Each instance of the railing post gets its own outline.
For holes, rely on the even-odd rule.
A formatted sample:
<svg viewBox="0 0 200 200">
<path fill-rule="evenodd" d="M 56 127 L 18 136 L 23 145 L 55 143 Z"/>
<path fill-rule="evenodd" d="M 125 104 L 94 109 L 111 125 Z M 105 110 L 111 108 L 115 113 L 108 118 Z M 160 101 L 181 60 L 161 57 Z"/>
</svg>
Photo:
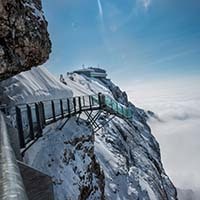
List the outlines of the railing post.
<svg viewBox="0 0 200 200">
<path fill-rule="evenodd" d="M 20 143 L 20 148 L 24 148 L 25 146 L 25 142 L 23 128 L 21 113 L 21 112 L 20 108 L 16 106 L 16 121 L 18 132 L 19 139 Z"/>
<path fill-rule="evenodd" d="M 85 97 L 83 95 L 82 99 L 83 97 L 83 105 L 85 108 Z"/>
<path fill-rule="evenodd" d="M 91 97 L 91 101 L 92 107 L 94 104 L 94 100 L 92 95 Z"/>
<path fill-rule="evenodd" d="M 89 106 L 91 110 L 92 108 L 92 102 L 90 94 L 89 96 Z"/>
<path fill-rule="evenodd" d="M 38 132 L 37 136 L 39 137 L 42 136 L 42 129 L 40 120 L 40 116 L 39 107 L 38 103 L 35 103 L 35 108 L 36 116 L 37 124 Z"/>
<path fill-rule="evenodd" d="M 56 119 L 55 110 L 54 101 L 52 99 L 51 103 L 52 109 L 52 114 L 53 120 L 55 123 Z"/>
<path fill-rule="evenodd" d="M 76 97 L 73 97 L 73 101 L 74 109 L 74 113 L 76 113 Z"/>
<path fill-rule="evenodd" d="M 30 139 L 33 140 L 34 138 L 34 136 L 33 124 L 32 115 L 31 108 L 28 104 L 26 105 L 27 109 L 27 114 L 28 118 L 29 128 Z"/>
<path fill-rule="evenodd" d="M 41 110 L 42 120 L 42 124 L 44 128 L 46 124 L 45 112 L 44 103 L 42 102 L 40 102 Z"/>
<path fill-rule="evenodd" d="M 111 109 L 114 110 L 113 107 L 113 101 L 112 98 L 110 102 L 111 104 Z"/>
<path fill-rule="evenodd" d="M 70 106 L 70 101 L 71 100 L 67 99 L 67 106 L 69 117 L 71 115 Z"/>
<path fill-rule="evenodd" d="M 100 97 L 102 97 L 101 93 L 98 93 L 98 101 L 100 109 L 102 108 L 102 98 Z"/>
<path fill-rule="evenodd" d="M 78 97 L 79 109 L 80 113 L 82 111 L 81 98 L 82 97 Z"/>
<path fill-rule="evenodd" d="M 106 96 L 102 94 L 101 95 L 101 105 L 102 107 L 106 107 Z"/>
<path fill-rule="evenodd" d="M 60 105 L 61 115 L 63 119 L 64 117 L 63 104 L 63 103 L 62 99 L 60 99 Z"/>
</svg>

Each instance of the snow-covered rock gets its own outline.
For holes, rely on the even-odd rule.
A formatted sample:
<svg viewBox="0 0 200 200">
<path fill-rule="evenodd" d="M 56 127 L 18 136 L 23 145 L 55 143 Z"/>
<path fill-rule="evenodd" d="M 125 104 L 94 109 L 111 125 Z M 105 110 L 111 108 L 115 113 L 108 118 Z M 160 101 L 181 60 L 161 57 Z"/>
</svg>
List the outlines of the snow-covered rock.
<svg viewBox="0 0 200 200">
<path fill-rule="evenodd" d="M 160 151 L 159 146 L 146 122 L 148 117 L 144 110 L 135 107 L 132 103 L 128 102 L 127 96 L 125 92 L 123 92 L 108 79 L 100 79 L 90 78 L 76 74 L 69 75 L 72 77 L 72 85 L 79 83 L 80 87 L 84 87 L 84 91 L 90 90 L 96 94 L 99 92 L 110 95 L 118 101 L 132 108 L 134 115 L 132 122 L 128 122 L 122 119 L 116 118 L 106 125 L 103 130 L 98 132 L 95 136 L 95 150 L 97 157 L 105 175 L 105 195 L 106 199 L 160 199 L 176 199 L 176 191 L 173 185 L 163 169 L 160 157 Z M 68 79 L 66 79 L 68 84 L 70 85 Z"/>
<path fill-rule="evenodd" d="M 54 187 L 55 199 L 61 200 L 70 199 L 72 200 L 77 199 L 104 199 L 104 174 L 100 167 L 99 163 L 97 161 L 94 151 L 94 135 L 90 133 L 93 131 L 87 126 L 85 122 L 81 120 L 78 124 L 73 117 L 67 124 L 62 131 L 56 129 L 62 124 L 59 122 L 47 127 L 47 128 L 43 131 L 47 133 L 35 144 L 35 146 L 28 151 L 25 156 L 25 161 L 30 165 L 35 168 L 52 176 Z"/>
<path fill-rule="evenodd" d="M 61 98 L 71 97 L 73 93 L 71 89 L 67 86 L 59 82 L 53 75 L 49 73 L 47 69 L 43 67 L 37 67 L 25 72 L 23 72 L 13 77 L 3 81 L 0 83 L 0 87 L 1 87 L 3 91 L 1 92 L 0 99 L 1 103 L 6 104 L 13 105 L 17 104 L 34 102 L 44 100 L 56 99 Z"/>
<path fill-rule="evenodd" d="M 72 90 L 74 96 L 102 93 L 110 96 L 114 98 L 118 101 L 128 106 L 132 109 L 134 115 L 131 121 L 129 121 L 116 117 L 99 131 L 94 134 L 89 125 L 83 119 L 76 123 L 76 118 L 71 118 L 62 131 L 58 130 L 58 126 L 64 122 L 61 121 L 46 127 L 44 131 L 44 136 L 37 141 L 27 152 L 25 156 L 25 161 L 34 167 L 53 177 L 55 196 L 55 200 L 74 199 L 99 199 L 122 200 L 126 199 L 163 200 L 177 200 L 176 189 L 165 172 L 162 165 L 159 146 L 146 122 L 148 116 L 143 110 L 136 107 L 128 101 L 126 93 L 123 92 L 108 79 L 104 79 L 91 78 L 74 73 L 70 73 L 64 78 L 68 86 L 59 87 L 56 96 L 61 98 L 64 96 L 58 94 L 60 90 Z M 27 72 L 22 76 L 18 76 L 19 86 L 24 87 L 24 77 Z M 11 96 L 10 98 L 17 99 L 17 95 L 9 88 L 6 94 Z M 52 87 L 52 82 L 47 81 L 42 83 L 43 78 L 40 83 L 48 89 Z M 33 92 L 26 95 L 22 92 L 23 100 L 34 98 Z M 42 71 L 47 77 L 51 75 L 44 69 Z M 36 98 L 40 99 L 40 92 Z M 33 69 L 40 73 L 39 69 Z M 49 95 L 52 92 L 48 91 Z"/>
</svg>

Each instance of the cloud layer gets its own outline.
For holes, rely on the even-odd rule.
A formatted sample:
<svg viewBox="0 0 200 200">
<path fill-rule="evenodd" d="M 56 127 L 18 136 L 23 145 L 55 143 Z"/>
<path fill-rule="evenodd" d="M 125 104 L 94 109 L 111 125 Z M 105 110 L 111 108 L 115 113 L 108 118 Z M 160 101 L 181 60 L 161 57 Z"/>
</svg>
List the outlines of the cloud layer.
<svg viewBox="0 0 200 200">
<path fill-rule="evenodd" d="M 155 120 L 150 120 L 150 124 L 153 133 L 156 137 L 160 145 L 163 164 L 167 172 L 176 186 L 180 188 L 189 189 L 196 189 L 200 188 L 200 173 L 199 175 L 200 158 L 199 154 L 200 150 L 200 96 L 199 92 L 200 90 L 200 79 L 197 77 L 193 77 L 189 78 L 183 78 L 171 80 L 163 80 L 145 83 L 135 84 L 133 83 L 134 87 L 129 89 L 129 96 L 136 105 L 153 111 L 158 115 L 163 122 L 159 122 Z"/>
</svg>

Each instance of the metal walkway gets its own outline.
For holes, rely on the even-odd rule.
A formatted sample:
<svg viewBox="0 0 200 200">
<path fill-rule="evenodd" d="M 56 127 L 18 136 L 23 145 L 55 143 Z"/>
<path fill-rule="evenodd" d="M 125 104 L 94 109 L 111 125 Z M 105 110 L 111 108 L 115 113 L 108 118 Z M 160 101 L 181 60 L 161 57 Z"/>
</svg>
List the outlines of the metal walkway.
<svg viewBox="0 0 200 200">
<path fill-rule="evenodd" d="M 17 128 L 19 137 L 21 151 L 22 155 L 40 136 L 41 138 L 44 127 L 50 124 L 62 119 L 67 119 L 60 128 L 61 130 L 63 127 L 72 116 L 77 116 L 77 122 L 79 119 L 81 114 L 84 113 L 88 122 L 93 126 L 94 131 L 96 131 L 103 127 L 106 124 L 98 124 L 97 122 L 102 113 L 104 113 L 107 115 L 107 119 L 106 123 L 111 120 L 115 116 L 125 119 L 132 119 L 132 114 L 131 109 L 121 104 L 110 97 L 106 95 L 100 93 L 97 95 L 79 96 L 70 98 L 62 99 L 57 99 L 37 102 L 25 104 L 21 104 L 14 107 L 9 108 L 5 108 L 5 112 L 7 112 L 7 117 L 13 122 L 13 126 Z"/>
<path fill-rule="evenodd" d="M 132 113 L 130 109 L 114 100 L 110 97 L 99 93 L 98 95 L 81 96 L 64 99 L 57 99 L 18 105 L 14 107 L 0 107 L 0 199 L 10 200 L 14 199 L 23 200 L 28 200 L 27 193 L 24 186 L 23 181 L 15 155 L 9 140 L 9 135 L 7 129 L 4 116 L 11 122 L 13 127 L 17 128 L 22 157 L 27 149 L 42 136 L 44 127 L 59 120 L 63 119 L 64 123 L 58 129 L 62 129 L 67 122 L 72 116 L 76 116 L 76 120 L 78 121 L 82 113 L 84 113 L 88 122 L 93 126 L 93 130 L 96 131 L 103 127 L 107 123 L 115 116 L 128 120 L 132 118 Z M 104 120 L 100 120 L 100 117 L 105 115 Z M 105 121 L 99 124 L 98 121 Z"/>
</svg>

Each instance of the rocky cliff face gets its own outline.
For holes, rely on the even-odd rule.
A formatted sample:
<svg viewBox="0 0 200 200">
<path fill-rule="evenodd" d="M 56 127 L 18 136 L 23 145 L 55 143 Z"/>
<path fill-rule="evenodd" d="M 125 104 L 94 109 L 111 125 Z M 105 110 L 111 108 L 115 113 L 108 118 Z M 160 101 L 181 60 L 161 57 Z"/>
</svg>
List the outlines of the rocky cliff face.
<svg viewBox="0 0 200 200">
<path fill-rule="evenodd" d="M 129 106 L 134 114 L 132 120 L 129 121 L 116 117 L 108 124 L 104 128 L 104 129 L 96 134 L 95 146 L 97 158 L 105 174 L 105 195 L 106 199 L 141 199 L 148 200 L 146 199 L 155 200 L 176 200 L 177 193 L 175 187 L 166 174 L 163 168 L 160 156 L 160 150 L 159 145 L 151 132 L 151 130 L 147 123 L 148 117 L 144 110 L 136 107 L 130 102 L 128 102 L 127 94 L 121 91 L 120 88 L 115 85 L 108 79 L 97 79 L 96 81 L 110 90 L 115 100 Z"/>
<path fill-rule="evenodd" d="M 91 130 L 84 121 L 80 120 L 77 124 L 75 118 L 71 118 L 66 125 L 62 131 L 56 130 L 55 132 L 55 127 L 59 127 L 62 123 L 58 122 L 45 130 L 46 134 L 44 134 L 43 138 L 36 143 L 33 148 L 28 151 L 25 156 L 25 161 L 30 165 L 37 169 L 50 175 L 52 178 L 54 186 L 54 190 L 55 200 L 84 200 L 88 199 L 93 200 L 105 200 L 104 190 L 105 184 L 104 174 L 96 158 L 94 150 L 94 135 Z"/>
<path fill-rule="evenodd" d="M 42 8 L 40 0 L 0 0 L 0 80 L 3 80 L 9 77 L 22 71 L 28 70 L 33 66 L 39 65 L 45 62 L 48 58 L 49 54 L 51 50 L 51 44 L 47 30 L 47 23 L 43 15 Z"/>
</svg>

